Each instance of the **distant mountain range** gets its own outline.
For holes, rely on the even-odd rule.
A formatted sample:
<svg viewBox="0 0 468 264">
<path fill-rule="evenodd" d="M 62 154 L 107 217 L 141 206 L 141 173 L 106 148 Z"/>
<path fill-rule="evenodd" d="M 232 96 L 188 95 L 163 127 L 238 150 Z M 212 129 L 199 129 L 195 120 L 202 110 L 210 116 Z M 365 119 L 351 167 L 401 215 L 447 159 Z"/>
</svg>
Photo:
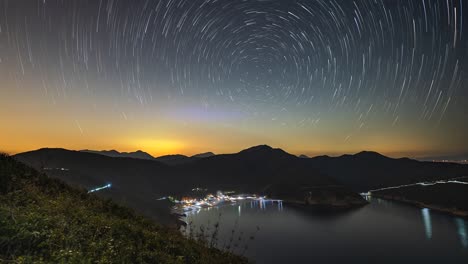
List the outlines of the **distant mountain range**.
<svg viewBox="0 0 468 264">
<path fill-rule="evenodd" d="M 297 157 L 280 149 L 275 149 L 265 145 L 250 148 L 235 154 L 218 155 L 206 160 L 191 164 L 192 170 L 207 171 L 214 168 L 230 168 L 236 165 L 243 169 L 247 167 L 257 169 L 239 172 L 230 172 L 234 178 L 241 173 L 251 178 L 258 178 L 257 171 L 264 172 L 272 165 L 271 175 L 283 174 L 277 178 L 289 178 L 290 182 L 297 182 L 299 177 L 303 179 L 316 178 L 320 175 L 360 192 L 382 187 L 425 181 L 458 177 L 468 175 L 468 165 L 451 163 L 423 162 L 406 158 L 393 159 L 379 153 L 370 151 L 363 151 L 353 155 L 344 155 L 337 157 L 322 156 L 307 158 L 303 156 Z M 268 182 L 275 178 L 270 175 L 262 179 Z M 240 165 L 240 159 L 244 162 Z M 225 175 L 224 170 L 220 170 Z"/>
<path fill-rule="evenodd" d="M 313 181 L 319 180 L 327 184 L 332 180 L 324 177 L 317 172 L 306 167 L 302 160 L 280 149 L 275 149 L 264 145 L 250 148 L 234 154 L 211 155 L 211 153 L 203 154 L 205 158 L 189 157 L 182 155 L 170 155 L 149 159 L 133 158 L 136 156 L 126 157 L 129 153 L 108 152 L 74 151 L 63 149 L 43 149 L 14 155 L 17 159 L 39 169 L 47 168 L 50 174 L 57 168 L 63 168 L 67 170 L 56 170 L 60 173 L 68 173 L 67 180 L 86 186 L 98 185 L 107 182 L 121 182 L 123 186 L 138 185 L 145 181 L 152 184 L 145 184 L 155 193 L 165 194 L 175 191 L 183 191 L 199 185 L 210 186 L 217 188 L 223 186 L 242 186 L 257 190 L 271 182 L 292 177 L 296 180 Z M 164 188 L 153 188 L 153 183 Z M 289 172 L 294 170 L 294 176 Z"/>
<path fill-rule="evenodd" d="M 216 155 L 212 152 L 207 152 L 198 154 L 192 156 L 192 158 L 207 158 L 213 156 L 214 156 Z"/>
<path fill-rule="evenodd" d="M 211 152 L 207 152 L 198 154 L 191 156 L 191 157 L 179 154 L 161 156 L 156 158 L 151 155 L 150 154 L 140 150 L 133 152 L 121 152 L 114 150 L 104 150 L 100 151 L 94 150 L 82 150 L 79 152 L 84 152 L 98 154 L 110 157 L 129 158 L 143 159 L 152 160 L 156 160 L 164 163 L 170 165 L 177 165 L 194 161 L 201 158 L 205 158 L 210 157 L 216 155 Z"/>
<path fill-rule="evenodd" d="M 188 183 L 214 185 L 227 183 L 234 185 L 263 185 L 259 182 L 271 182 L 281 179 L 310 181 L 312 179 L 325 178 L 345 185 L 357 191 L 365 191 L 369 189 L 427 180 L 452 178 L 468 174 L 468 166 L 460 164 L 431 162 L 423 162 L 406 158 L 394 159 L 372 151 L 365 151 L 352 155 L 343 155 L 338 157 L 320 156 L 309 158 L 304 155 L 298 157 L 288 153 L 281 149 L 276 149 L 266 145 L 260 145 L 243 150 L 238 153 L 215 155 L 210 152 L 200 154 L 190 157 L 183 155 L 168 155 L 155 158 L 142 151 L 126 153 L 113 150 L 109 151 L 73 151 L 62 149 L 43 149 L 17 154 L 17 158 L 36 167 L 42 164 L 46 167 L 71 167 L 77 171 L 90 174 L 87 178 L 91 181 L 101 178 L 105 182 L 107 177 L 95 175 L 94 170 L 102 169 L 105 173 L 99 171 L 99 175 L 105 175 L 109 172 L 114 172 L 116 168 L 125 167 L 124 171 L 129 171 L 129 177 L 137 177 L 131 172 L 136 171 L 149 177 L 161 177 L 165 175 L 176 175 Z M 115 157 L 120 159 L 106 159 L 101 156 Z M 90 168 L 90 162 L 97 163 Z M 98 156 L 88 154 L 100 154 Z M 120 169 L 118 174 L 123 173 Z"/>
<path fill-rule="evenodd" d="M 50 176 L 60 178 L 71 184 L 91 188 L 112 182 L 112 189 L 99 194 L 131 206 L 147 214 L 157 214 L 163 211 L 155 202 L 156 198 L 173 194 L 183 194 L 196 187 L 207 188 L 212 191 L 221 190 L 234 190 L 240 192 L 262 193 L 297 202 L 314 203 L 318 200 L 341 204 L 361 203 L 355 193 L 377 188 L 436 179 L 446 179 L 468 175 L 468 165 L 445 163 L 422 162 L 406 158 L 396 159 L 387 157 L 375 152 L 365 152 L 337 157 L 320 156 L 312 158 L 299 157 L 266 145 L 260 145 L 243 150 L 237 153 L 217 155 L 207 153 L 190 157 L 181 155 L 172 155 L 155 158 L 151 158 L 139 152 L 129 153 L 120 153 L 110 152 L 74 151 L 62 149 L 41 149 L 15 155 L 16 159 L 45 172 Z"/>
<path fill-rule="evenodd" d="M 100 151 L 92 150 L 81 150 L 81 152 L 84 152 L 98 154 L 107 156 L 112 157 L 125 157 L 129 158 L 146 159 L 150 159 L 148 160 L 154 159 L 154 157 L 147 153 L 140 150 L 138 150 L 134 152 L 121 152 L 114 150 L 104 150 Z"/>
</svg>

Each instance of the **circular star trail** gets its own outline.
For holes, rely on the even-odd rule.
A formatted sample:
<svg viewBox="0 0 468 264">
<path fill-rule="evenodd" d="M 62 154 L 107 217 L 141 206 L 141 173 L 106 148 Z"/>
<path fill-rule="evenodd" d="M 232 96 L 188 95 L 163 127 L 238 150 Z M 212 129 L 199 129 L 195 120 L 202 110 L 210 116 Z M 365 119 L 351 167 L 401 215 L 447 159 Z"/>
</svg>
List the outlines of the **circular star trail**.
<svg viewBox="0 0 468 264">
<path fill-rule="evenodd" d="M 466 10 L 468 1 L 462 0 L 295 0 L 168 0 L 164 1 L 94 0 L 59 1 L 47 0 L 14 1 L 0 0 L 0 75 L 22 89 L 26 80 L 33 79 L 38 83 L 30 86 L 50 103 L 72 100 L 118 109 L 115 114 L 124 119 L 132 118 L 127 107 L 139 107 L 151 116 L 166 115 L 182 121 L 216 122 L 229 126 L 244 126 L 283 127 L 298 131 L 308 131 L 322 127 L 341 130 L 340 140 L 344 145 L 364 130 L 416 131 L 442 130 L 439 141 L 455 128 L 468 133 L 462 117 L 468 113 L 465 105 L 467 97 L 466 78 L 467 63 Z M 82 133 L 87 129 L 76 118 L 70 117 Z"/>
</svg>

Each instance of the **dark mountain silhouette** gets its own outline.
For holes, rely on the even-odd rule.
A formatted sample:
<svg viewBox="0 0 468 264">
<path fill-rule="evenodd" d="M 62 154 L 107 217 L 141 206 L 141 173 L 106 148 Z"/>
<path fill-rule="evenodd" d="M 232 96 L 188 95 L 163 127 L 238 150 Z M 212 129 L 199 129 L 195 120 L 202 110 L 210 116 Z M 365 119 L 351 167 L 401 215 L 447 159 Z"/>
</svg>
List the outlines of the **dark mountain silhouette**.
<svg viewBox="0 0 468 264">
<path fill-rule="evenodd" d="M 154 159 L 154 157 L 147 153 L 140 150 L 138 150 L 134 152 L 119 152 L 115 150 L 108 150 L 110 151 L 105 150 L 101 151 L 91 150 L 81 150 L 81 152 L 86 152 L 90 153 L 99 154 L 111 157 L 126 157 L 130 158 L 147 159 Z"/>
<path fill-rule="evenodd" d="M 166 155 L 155 158 L 155 160 L 162 162 L 168 165 L 177 165 L 189 162 L 191 161 L 191 158 L 187 156 L 179 154 L 174 154 L 176 155 Z"/>
<path fill-rule="evenodd" d="M 362 151 L 353 155 L 354 156 L 358 158 L 367 159 L 371 160 L 372 159 L 376 160 L 379 159 L 392 159 L 390 158 L 385 156 L 377 152 L 371 151 Z M 343 155 L 346 156 L 348 155 Z"/>
<path fill-rule="evenodd" d="M 161 156 L 154 159 L 161 162 L 162 162 L 168 165 L 179 165 L 193 162 L 199 160 L 197 159 L 212 157 L 210 156 L 215 156 L 215 154 L 211 152 L 205 152 L 207 153 L 202 153 L 191 156 L 191 157 L 179 154 Z"/>
<path fill-rule="evenodd" d="M 48 168 L 48 173 L 69 174 L 66 179 L 70 182 L 80 184 L 90 187 L 112 181 L 127 186 L 138 186 L 142 182 L 155 183 L 163 188 L 157 188 L 145 186 L 154 193 L 164 194 L 168 191 L 179 191 L 192 188 L 193 185 L 209 185 L 216 189 L 224 185 L 235 186 L 251 186 L 247 189 L 254 189 L 272 182 L 284 179 L 302 180 L 325 184 L 335 183 L 334 181 L 315 171 L 309 169 L 295 156 L 278 149 L 274 149 L 267 146 L 258 146 L 247 149 L 235 154 L 216 155 L 208 158 L 197 158 L 189 163 L 184 163 L 177 166 L 169 166 L 162 161 L 182 159 L 187 156 L 176 155 L 160 157 L 153 160 L 148 160 L 128 158 L 114 158 L 98 154 L 60 149 L 43 149 L 19 154 L 14 156 L 19 160 L 31 165 L 36 168 L 41 169 Z M 294 171 L 294 175 L 287 175 Z M 65 168 L 65 171 L 58 168 Z"/>
<path fill-rule="evenodd" d="M 249 156 L 252 157 L 258 158 L 261 156 L 280 158 L 289 158 L 296 157 L 293 155 L 288 153 L 281 149 L 277 148 L 273 148 L 267 145 L 257 145 L 259 146 L 254 146 L 244 150 L 240 151 L 238 154 L 242 155 L 245 157 Z"/>
<path fill-rule="evenodd" d="M 17 159 L 43 171 L 53 177 L 60 178 L 69 183 L 91 188 L 111 182 L 112 188 L 98 194 L 124 203 L 152 216 L 166 213 L 167 205 L 159 205 L 155 202 L 156 198 L 167 195 L 188 193 L 192 188 L 199 187 L 207 188 L 211 191 L 222 190 L 234 190 L 240 192 L 262 193 L 287 200 L 315 204 L 319 201 L 328 204 L 351 204 L 358 201 L 354 192 L 349 191 L 348 187 L 358 191 L 365 191 L 376 188 L 439 179 L 445 179 L 468 175 L 468 166 L 459 164 L 422 162 L 406 158 L 398 159 L 389 158 L 375 152 L 361 152 L 354 155 L 345 155 L 338 157 L 321 156 L 307 159 L 297 157 L 282 150 L 263 145 L 243 150 L 238 153 L 217 155 L 206 158 L 196 158 L 177 155 L 161 157 L 151 160 L 128 158 L 115 158 L 98 154 L 60 149 L 42 149 L 15 155 Z M 171 159 L 185 159 L 190 161 L 169 164 Z"/>
<path fill-rule="evenodd" d="M 302 154 L 297 157 L 301 158 L 310 158 L 310 157 L 304 154 Z"/>
<path fill-rule="evenodd" d="M 366 191 L 377 188 L 441 179 L 446 179 L 468 175 L 468 166 L 459 164 L 451 163 L 423 162 L 406 158 L 393 159 L 376 152 L 364 151 L 353 155 L 345 155 L 337 157 L 321 156 L 316 157 L 306 160 L 311 167 L 358 191 Z"/>
<path fill-rule="evenodd" d="M 216 155 L 212 152 L 204 152 L 206 153 L 201 153 L 191 156 L 193 158 L 205 158 L 213 156 L 214 156 Z"/>
<path fill-rule="evenodd" d="M 234 154 L 226 154 L 218 155 L 203 159 L 176 167 L 177 173 L 188 173 L 194 175 L 187 180 L 196 183 L 203 183 L 208 186 L 217 185 L 220 181 L 230 187 L 246 191 L 257 191 L 272 183 L 284 182 L 290 180 L 306 184 L 323 185 L 336 184 L 333 180 L 314 170 L 310 169 L 295 156 L 285 152 L 280 149 L 274 149 L 265 145 L 261 145 L 247 149 Z"/>
<path fill-rule="evenodd" d="M 82 186 L 89 189 L 111 183 L 113 188 L 97 193 L 100 195 L 111 198 L 126 205 L 130 206 L 152 217 L 160 217 L 167 213 L 167 204 L 161 205 L 157 203 L 156 199 L 162 196 L 188 193 L 192 188 L 199 187 L 207 188 L 211 191 L 222 190 L 233 190 L 241 192 L 267 193 L 275 197 L 275 190 L 268 187 L 294 182 L 302 187 L 327 189 L 332 187 L 335 193 L 349 194 L 353 193 L 342 185 L 311 167 L 301 159 L 280 149 L 274 149 L 268 146 L 258 146 L 233 154 L 216 155 L 208 158 L 194 158 L 191 162 L 171 166 L 157 160 L 147 160 L 121 157 L 117 158 L 92 153 L 66 150 L 62 149 L 44 149 L 18 154 L 15 158 L 40 170 L 53 177 L 59 178 L 71 184 Z M 300 198 L 302 190 L 290 194 L 296 201 Z M 283 192 L 281 198 L 289 198 Z"/>
<path fill-rule="evenodd" d="M 216 155 L 211 152 L 202 153 L 194 155 L 190 157 L 185 155 L 179 154 L 167 155 L 156 157 L 156 158 L 149 154 L 145 152 L 140 150 L 133 152 L 121 152 L 114 150 L 104 150 L 100 151 L 94 150 L 89 150 L 81 150 L 81 152 L 93 153 L 111 157 L 121 157 L 143 159 L 152 160 L 156 160 L 164 163 L 170 165 L 178 165 L 186 163 L 192 162 L 200 158 L 205 158 L 210 157 Z"/>
<path fill-rule="evenodd" d="M 95 156 L 84 155 L 71 151 L 56 149 L 46 149 L 18 154 L 17 157 L 37 166 L 41 163 L 46 167 L 62 167 L 73 166 L 78 173 L 87 172 L 88 176 L 81 175 L 76 177 L 79 182 L 96 183 L 96 179 L 102 178 L 101 183 L 109 177 L 101 171 L 112 172 L 118 168 L 125 167 L 124 171 L 131 174 L 133 168 L 147 177 L 174 175 L 183 180 L 189 185 L 210 185 L 225 184 L 243 186 L 249 186 L 255 189 L 269 183 L 284 179 L 299 181 L 313 181 L 326 179 L 345 184 L 358 191 L 365 191 L 376 188 L 430 180 L 451 178 L 468 175 L 468 166 L 459 164 L 447 163 L 422 162 L 405 158 L 395 159 L 387 157 L 376 152 L 365 151 L 352 155 L 344 155 L 337 157 L 322 156 L 306 159 L 299 158 L 280 149 L 275 149 L 265 145 L 260 145 L 232 154 L 215 155 L 208 158 L 195 158 L 182 155 L 171 155 L 155 158 L 152 163 L 143 163 L 139 161 L 123 159 L 116 160 L 99 158 Z M 99 170 L 99 175 L 95 175 L 95 168 Z M 89 167 L 91 157 L 94 165 Z M 68 155 L 60 156 L 65 151 Z M 175 165 L 169 168 L 166 164 Z M 119 172 L 115 175 L 123 174 Z"/>
</svg>

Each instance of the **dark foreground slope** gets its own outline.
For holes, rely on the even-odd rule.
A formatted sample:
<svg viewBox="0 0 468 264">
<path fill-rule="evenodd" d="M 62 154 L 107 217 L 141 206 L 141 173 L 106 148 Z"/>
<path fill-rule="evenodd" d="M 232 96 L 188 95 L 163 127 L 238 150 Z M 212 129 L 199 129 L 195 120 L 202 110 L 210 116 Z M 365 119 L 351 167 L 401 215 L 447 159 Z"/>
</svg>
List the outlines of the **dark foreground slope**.
<svg viewBox="0 0 468 264">
<path fill-rule="evenodd" d="M 98 195 L 105 198 L 110 198 L 118 203 L 135 209 L 146 216 L 165 224 L 170 223 L 169 212 L 170 211 L 167 205 L 156 201 L 157 198 L 172 193 L 178 189 L 180 181 L 172 177 L 167 177 L 169 172 L 169 166 L 157 161 L 124 157 L 109 157 L 104 155 L 61 149 L 40 149 L 40 150 L 23 153 L 13 156 L 18 160 L 54 178 L 58 178 L 71 185 L 83 188 L 90 189 L 112 183 L 112 189 L 98 192 Z"/>
<path fill-rule="evenodd" d="M 178 231 L 165 228 L 155 224 L 151 221 L 136 215 L 129 209 L 119 206 L 108 200 L 101 199 L 82 190 L 71 188 L 61 181 L 50 178 L 4 155 L 0 155 L 0 262 L 27 263 L 189 263 L 245 263 L 245 259 L 214 249 L 208 248 L 200 243 L 184 238 Z"/>
</svg>

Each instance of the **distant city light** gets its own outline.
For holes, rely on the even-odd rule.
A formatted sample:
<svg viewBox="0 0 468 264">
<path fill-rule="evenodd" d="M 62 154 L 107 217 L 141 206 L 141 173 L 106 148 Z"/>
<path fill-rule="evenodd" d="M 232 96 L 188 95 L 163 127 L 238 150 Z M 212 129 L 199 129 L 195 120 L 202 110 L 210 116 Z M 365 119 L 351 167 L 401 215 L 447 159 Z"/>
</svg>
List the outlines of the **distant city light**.
<svg viewBox="0 0 468 264">
<path fill-rule="evenodd" d="M 175 207 L 176 210 L 181 210 L 186 213 L 197 212 L 202 208 L 209 208 L 223 204 L 228 203 L 235 203 L 239 201 L 249 200 L 255 202 L 260 202 L 260 207 L 264 208 L 266 202 L 277 202 L 282 209 L 282 200 L 276 200 L 268 199 L 264 196 L 242 194 L 238 195 L 228 195 L 220 191 L 217 191 L 216 195 L 210 194 L 206 195 L 205 197 L 200 199 L 189 197 L 184 197 L 180 200 L 173 200 L 173 202 L 177 204 Z M 157 200 L 161 200 L 167 197 L 163 197 Z M 239 215 L 241 209 L 239 204 Z"/>
<path fill-rule="evenodd" d="M 405 187 L 418 186 L 416 185 L 423 186 L 430 186 L 438 184 L 448 184 L 450 183 L 455 184 L 459 184 L 468 185 L 468 181 L 460 181 L 460 179 L 468 179 L 468 177 L 464 176 L 465 177 L 459 177 L 446 180 L 440 180 L 429 182 L 421 182 L 396 186 L 386 187 L 377 189 L 369 190 L 369 191 L 365 193 L 361 193 L 362 196 L 370 196 L 372 192 L 382 191 L 385 190 L 396 189 Z"/>
<path fill-rule="evenodd" d="M 105 189 L 111 188 L 112 186 L 112 184 L 111 183 L 104 185 L 104 186 L 89 190 L 88 193 L 91 193 L 99 191 Z"/>
<path fill-rule="evenodd" d="M 52 168 L 46 167 L 42 169 L 45 170 L 56 170 L 65 171 L 69 171 L 69 169 L 65 168 Z"/>
</svg>

